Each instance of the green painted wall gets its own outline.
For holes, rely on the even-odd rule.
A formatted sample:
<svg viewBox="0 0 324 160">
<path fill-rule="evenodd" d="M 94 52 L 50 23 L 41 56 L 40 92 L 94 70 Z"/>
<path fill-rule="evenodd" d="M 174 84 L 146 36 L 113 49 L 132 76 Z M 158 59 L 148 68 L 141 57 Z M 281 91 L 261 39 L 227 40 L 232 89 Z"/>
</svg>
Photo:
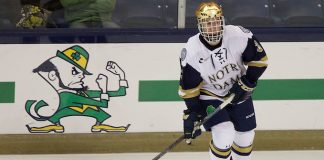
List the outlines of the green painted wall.
<svg viewBox="0 0 324 160">
<path fill-rule="evenodd" d="M 15 101 L 15 82 L 0 82 L 0 103 L 14 103 Z"/>
<path fill-rule="evenodd" d="M 259 80 L 258 85 L 252 97 L 256 100 L 311 100 L 324 99 L 324 79 L 274 79 L 272 80 Z M 181 100 L 178 95 L 178 91 L 179 83 L 177 80 L 168 80 L 162 81 L 158 80 L 150 81 L 146 81 L 142 80 L 144 81 L 139 81 L 139 101 L 179 101 Z"/>
<path fill-rule="evenodd" d="M 253 95 L 255 100 L 311 100 L 324 99 L 324 79 L 285 79 L 281 80 L 260 80 L 256 89 Z M 178 80 L 153 80 L 147 81 L 142 79 L 139 83 L 139 93 L 138 98 L 140 102 L 147 101 L 181 101 L 178 95 Z M 15 82 L 0 82 L 0 103 L 15 103 Z"/>
</svg>

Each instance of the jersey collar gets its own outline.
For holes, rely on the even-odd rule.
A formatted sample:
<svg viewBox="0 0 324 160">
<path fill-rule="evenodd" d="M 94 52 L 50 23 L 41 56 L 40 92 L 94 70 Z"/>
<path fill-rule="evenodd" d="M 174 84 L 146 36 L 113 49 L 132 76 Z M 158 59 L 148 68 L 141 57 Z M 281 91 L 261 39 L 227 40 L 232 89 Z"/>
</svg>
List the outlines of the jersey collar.
<svg viewBox="0 0 324 160">
<path fill-rule="evenodd" d="M 203 37 L 202 35 L 199 35 L 199 39 L 201 42 L 202 43 L 203 43 L 205 47 L 209 49 L 211 51 L 215 50 L 215 49 L 220 47 L 222 44 L 222 38 L 219 43 L 215 46 L 210 45 Z"/>
</svg>

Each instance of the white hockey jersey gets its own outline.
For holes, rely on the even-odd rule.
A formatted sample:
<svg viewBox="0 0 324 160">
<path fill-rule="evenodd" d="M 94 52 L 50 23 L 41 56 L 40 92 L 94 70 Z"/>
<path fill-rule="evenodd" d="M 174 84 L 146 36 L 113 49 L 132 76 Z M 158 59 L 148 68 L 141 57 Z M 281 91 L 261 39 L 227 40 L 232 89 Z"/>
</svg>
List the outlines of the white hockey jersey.
<svg viewBox="0 0 324 160">
<path fill-rule="evenodd" d="M 180 81 L 179 94 L 183 99 L 199 96 L 199 98 L 204 100 L 211 99 L 221 99 L 228 94 L 229 90 L 235 82 L 236 83 L 241 76 L 246 74 L 246 69 L 244 65 L 256 67 L 267 67 L 267 57 L 262 47 L 250 31 L 240 26 L 228 25 L 224 27 L 224 34 L 221 43 L 215 47 L 210 46 L 202 37 L 199 33 L 189 39 L 181 53 L 180 60 L 182 71 Z"/>
</svg>

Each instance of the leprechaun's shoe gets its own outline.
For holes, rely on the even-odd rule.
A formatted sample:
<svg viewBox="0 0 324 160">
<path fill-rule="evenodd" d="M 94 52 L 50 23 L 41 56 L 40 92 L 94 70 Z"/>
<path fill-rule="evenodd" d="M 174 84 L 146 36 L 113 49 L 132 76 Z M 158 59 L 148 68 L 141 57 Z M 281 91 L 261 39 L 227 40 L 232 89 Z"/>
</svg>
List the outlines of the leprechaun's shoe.
<svg viewBox="0 0 324 160">
<path fill-rule="evenodd" d="M 100 125 L 96 125 L 92 126 L 91 131 L 94 132 L 99 132 L 103 131 L 108 132 L 126 132 L 128 129 L 130 125 L 129 123 L 127 126 L 121 126 L 117 127 L 103 124 L 98 124 Z"/>
<path fill-rule="evenodd" d="M 31 127 L 27 125 L 25 126 L 27 127 L 29 132 L 32 133 L 48 133 L 52 131 L 56 133 L 63 133 L 64 131 L 64 126 L 60 125 L 53 124 L 55 125 L 49 125 L 42 127 Z"/>
</svg>

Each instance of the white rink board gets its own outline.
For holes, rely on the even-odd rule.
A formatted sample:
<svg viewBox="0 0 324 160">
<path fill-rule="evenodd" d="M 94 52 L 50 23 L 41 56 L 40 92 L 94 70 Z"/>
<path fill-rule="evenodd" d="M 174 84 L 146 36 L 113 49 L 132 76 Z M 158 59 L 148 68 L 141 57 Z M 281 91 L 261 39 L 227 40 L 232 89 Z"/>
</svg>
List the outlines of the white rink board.
<svg viewBox="0 0 324 160">
<path fill-rule="evenodd" d="M 173 132 L 182 130 L 182 111 L 185 107 L 183 102 L 138 102 L 138 85 L 140 80 L 175 80 L 179 79 L 179 55 L 184 44 L 154 43 L 140 44 L 133 43 L 129 44 L 79 44 L 90 53 L 90 60 L 87 69 L 94 74 L 85 78 L 84 82 L 88 85 L 90 89 L 98 89 L 95 79 L 100 72 L 107 75 L 109 79 L 108 86 L 112 89 L 118 89 L 118 78 L 114 75 L 105 70 L 107 61 L 116 61 L 125 72 L 129 85 L 126 96 L 118 97 L 111 97 L 108 109 L 103 109 L 108 113 L 113 116 L 105 122 L 111 125 L 124 125 L 129 123 L 132 125 L 127 132 Z M 0 103 L 0 134 L 10 134 L 29 133 L 24 125 L 28 124 L 34 126 L 42 126 L 50 123 L 37 121 L 31 118 L 26 112 L 24 108 L 26 100 L 45 100 L 50 106 L 43 111 L 46 115 L 53 113 L 58 105 L 58 97 L 56 92 L 45 81 L 31 71 L 48 58 L 55 56 L 57 50 L 63 51 L 73 44 L 30 44 L 26 45 L 10 44 L 0 46 L 0 82 L 14 81 L 16 86 L 15 103 L 6 104 Z M 324 66 L 323 62 L 324 56 L 324 43 L 320 42 L 306 42 L 290 43 L 262 43 L 269 57 L 269 68 L 261 78 L 264 79 L 324 79 Z M 324 100 L 298 100 L 296 101 L 255 101 L 256 114 L 258 123 L 257 129 L 261 130 L 286 129 L 324 129 Z M 60 120 L 65 129 L 65 133 L 90 133 L 90 128 L 95 122 L 94 118 L 84 117 L 67 117 Z"/>
</svg>

